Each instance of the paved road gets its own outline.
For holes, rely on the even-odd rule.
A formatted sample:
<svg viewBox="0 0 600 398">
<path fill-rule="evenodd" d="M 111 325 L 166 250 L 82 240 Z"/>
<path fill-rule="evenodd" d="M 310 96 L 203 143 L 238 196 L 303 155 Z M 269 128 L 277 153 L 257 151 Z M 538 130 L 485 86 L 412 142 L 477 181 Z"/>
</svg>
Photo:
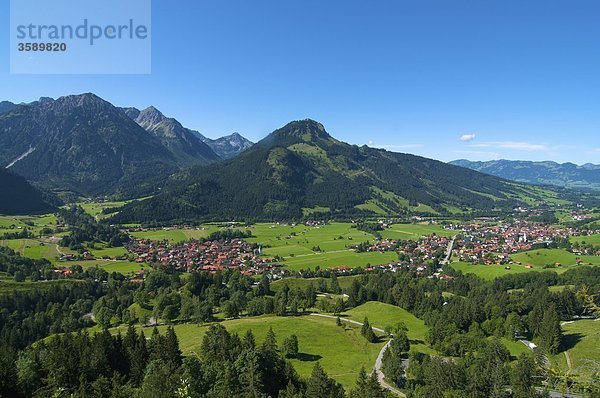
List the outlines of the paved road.
<svg viewBox="0 0 600 398">
<path fill-rule="evenodd" d="M 447 264 L 450 259 L 451 255 L 452 255 L 452 251 L 455 240 L 455 237 L 453 237 L 449 243 L 447 249 L 445 258 L 441 262 L 440 264 L 443 266 Z"/>
<path fill-rule="evenodd" d="M 383 356 L 388 347 L 390 346 L 392 339 L 390 339 L 384 347 L 380 350 L 374 366 L 374 370 L 378 378 L 380 385 L 385 389 L 403 398 L 406 398 L 406 395 L 396 388 L 385 381 L 385 376 L 381 369 Z M 363 326 L 363 323 L 348 319 L 340 318 L 341 321 L 359 326 Z M 337 319 L 338 317 L 330 315 L 314 313 L 312 313 L 309 315 L 333 319 Z M 387 334 L 383 329 L 372 327 L 373 330 L 383 334 Z M 407 367 L 409 365 L 403 362 L 403 366 Z"/>
</svg>

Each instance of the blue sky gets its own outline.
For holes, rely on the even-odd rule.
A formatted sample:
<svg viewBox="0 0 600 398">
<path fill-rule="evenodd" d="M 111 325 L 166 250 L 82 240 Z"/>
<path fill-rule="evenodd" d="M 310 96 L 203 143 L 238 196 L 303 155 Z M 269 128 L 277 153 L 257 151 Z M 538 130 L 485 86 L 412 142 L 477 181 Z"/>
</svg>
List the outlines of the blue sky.
<svg viewBox="0 0 600 398">
<path fill-rule="evenodd" d="M 237 131 L 255 141 L 291 120 L 311 118 L 322 122 L 331 134 L 344 141 L 422 155 L 446 161 L 461 158 L 484 160 L 499 158 L 600 163 L 600 4 L 597 0 L 545 1 L 382 0 L 375 2 L 344 0 L 267 1 L 263 0 L 176 1 L 154 0 L 152 4 L 152 73 L 148 75 L 9 75 L 9 38 L 7 29 L 0 29 L 0 98 L 17 102 L 91 91 L 119 106 L 145 107 L 151 104 L 211 138 Z M 0 0 L 1 25 L 9 22 L 9 0 Z"/>
</svg>

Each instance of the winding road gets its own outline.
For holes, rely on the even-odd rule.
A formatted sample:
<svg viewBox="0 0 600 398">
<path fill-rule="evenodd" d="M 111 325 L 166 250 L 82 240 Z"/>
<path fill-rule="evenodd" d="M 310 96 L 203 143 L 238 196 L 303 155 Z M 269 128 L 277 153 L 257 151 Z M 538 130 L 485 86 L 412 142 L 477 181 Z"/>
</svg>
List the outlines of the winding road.
<svg viewBox="0 0 600 398">
<path fill-rule="evenodd" d="M 392 342 L 391 338 L 383 348 L 380 351 L 376 360 L 374 367 L 378 380 L 381 386 L 385 389 L 403 398 L 406 398 L 406 395 L 396 388 L 385 381 L 385 376 L 382 370 L 382 364 L 383 356 L 385 352 Z M 359 326 L 363 326 L 363 323 L 349 319 L 345 319 L 340 317 L 340 321 L 344 322 Z M 312 313 L 309 315 L 320 317 L 332 319 L 337 319 L 337 316 L 316 313 Z M 383 329 L 377 328 L 372 326 L 373 330 L 380 333 L 387 334 Z M 402 365 L 405 367 L 409 364 L 405 360 Z"/>
</svg>

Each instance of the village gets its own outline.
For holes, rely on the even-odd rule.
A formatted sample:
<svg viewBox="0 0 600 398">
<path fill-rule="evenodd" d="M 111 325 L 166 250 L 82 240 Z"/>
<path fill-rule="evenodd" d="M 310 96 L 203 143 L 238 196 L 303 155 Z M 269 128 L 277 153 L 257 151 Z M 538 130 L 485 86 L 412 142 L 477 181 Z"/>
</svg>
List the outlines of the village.
<svg viewBox="0 0 600 398">
<path fill-rule="evenodd" d="M 161 267 L 183 272 L 200 271 L 207 271 L 213 273 L 227 269 L 235 269 L 248 276 L 255 275 L 260 275 L 267 272 L 272 275 L 277 273 L 280 267 L 275 258 L 261 256 L 261 246 L 254 245 L 237 238 L 229 240 L 200 241 L 192 240 L 179 244 L 173 244 L 163 241 L 156 241 L 141 239 L 133 239 L 126 247 L 128 251 L 136 256 L 136 262 L 155 264 Z"/>
<path fill-rule="evenodd" d="M 488 225 L 470 224 L 461 226 L 457 225 L 450 225 L 445 228 L 457 231 L 457 237 L 452 252 L 454 257 L 461 261 L 477 264 L 511 264 L 512 260 L 509 255 L 534 249 L 560 247 L 570 249 L 569 237 L 578 236 L 582 233 L 574 228 L 565 228 L 522 222 L 511 224 Z"/>
</svg>

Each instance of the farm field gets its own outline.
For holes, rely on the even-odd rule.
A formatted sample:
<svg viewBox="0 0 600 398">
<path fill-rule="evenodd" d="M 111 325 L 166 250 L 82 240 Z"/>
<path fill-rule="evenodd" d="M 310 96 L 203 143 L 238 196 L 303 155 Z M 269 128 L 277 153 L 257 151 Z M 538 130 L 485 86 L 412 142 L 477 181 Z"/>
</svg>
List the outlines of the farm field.
<svg viewBox="0 0 600 398">
<path fill-rule="evenodd" d="M 581 236 L 571 237 L 570 241 L 573 243 L 576 242 L 580 242 L 578 243 L 585 242 L 586 244 L 599 245 L 600 245 L 600 234 L 593 234 L 595 235 Z"/>
<path fill-rule="evenodd" d="M 544 269 L 540 266 L 531 268 L 526 268 L 525 266 L 512 264 L 510 270 L 506 270 L 504 265 L 475 265 L 464 262 L 454 262 L 449 265 L 454 269 L 466 273 L 475 274 L 483 279 L 490 280 L 507 275 L 530 272 L 539 272 L 552 271 L 560 274 L 565 272 L 569 269 L 579 267 L 583 267 L 583 265 L 579 266 L 565 266 L 549 269 Z"/>
<path fill-rule="evenodd" d="M 141 269 L 148 268 L 148 265 L 144 263 L 140 263 L 125 261 L 97 260 L 90 261 L 82 261 L 64 262 L 60 264 L 68 267 L 72 265 L 81 265 L 83 268 L 85 270 L 96 266 L 103 269 L 109 273 L 115 272 L 120 273 L 126 275 L 133 275 L 140 271 Z"/>
<path fill-rule="evenodd" d="M 123 247 L 108 247 L 104 248 L 91 249 L 89 250 L 92 255 L 96 258 L 108 257 L 113 258 L 123 256 L 128 254 L 128 251 Z"/>
<path fill-rule="evenodd" d="M 103 202 L 81 203 L 76 203 L 79 205 L 89 214 L 94 217 L 98 219 L 103 219 L 109 217 L 110 215 L 101 214 L 103 210 L 109 208 L 116 208 L 121 207 L 133 201 L 132 199 L 127 201 L 119 201 Z M 141 198 L 135 200 L 141 201 L 149 198 L 152 196 Z"/>
<path fill-rule="evenodd" d="M 262 243 L 265 255 L 280 255 L 285 256 L 291 254 L 309 254 L 313 253 L 312 248 L 318 246 L 325 252 L 333 251 L 346 250 L 348 245 L 357 244 L 361 242 L 373 240 L 375 236 L 352 227 L 351 223 L 335 223 L 313 227 L 300 224 L 295 226 L 287 225 L 281 225 L 270 223 L 259 223 L 247 228 L 241 228 L 250 230 L 254 234 L 252 238 L 246 240 L 250 242 Z"/>
<path fill-rule="evenodd" d="M 13 233 L 22 231 L 22 229 L 27 228 L 35 235 L 39 235 L 42 229 L 47 227 L 54 230 L 56 227 L 57 220 L 55 215 L 51 214 L 47 214 L 45 215 L 40 215 L 8 216 L 0 215 L 0 235 L 7 233 Z"/>
<path fill-rule="evenodd" d="M 314 269 L 317 265 L 322 269 L 344 266 L 352 268 L 362 266 L 387 264 L 398 260 L 398 255 L 394 252 L 379 252 L 357 253 L 353 251 L 344 251 L 342 252 L 328 252 L 294 256 L 295 257 L 285 257 L 285 261 L 281 263 L 289 270 Z"/>
<path fill-rule="evenodd" d="M 10 248 L 24 256 L 33 259 L 38 259 L 45 258 L 54 264 L 57 260 L 59 253 L 55 244 L 37 239 L 13 239 L 9 240 L 0 240 L 0 245 L 9 247 Z M 61 248 L 61 251 L 66 252 L 71 252 L 66 248 Z"/>
<path fill-rule="evenodd" d="M 283 258 L 283 264 L 288 270 L 313 269 L 318 266 L 322 268 L 333 268 L 343 266 L 353 267 L 386 264 L 397 260 L 397 254 L 392 252 L 380 253 L 357 253 L 347 247 L 351 245 L 375 239 L 372 234 L 353 228 L 352 223 L 334 223 L 326 225 L 314 226 L 267 223 L 258 223 L 247 227 L 241 226 L 237 228 L 251 231 L 253 236 L 245 240 L 254 243 L 261 243 L 264 256 L 279 256 Z M 217 224 L 208 224 L 203 226 L 205 230 L 193 229 L 170 229 L 151 231 L 133 232 L 132 235 L 139 238 L 177 242 L 205 237 L 219 228 Z M 384 237 L 400 239 L 417 239 L 422 236 L 434 234 L 450 236 L 455 232 L 444 230 L 441 226 L 432 224 L 398 224 L 383 232 Z M 318 247 L 321 251 L 313 251 Z"/>
<path fill-rule="evenodd" d="M 319 361 L 327 373 L 341 383 L 348 389 L 354 387 L 358 372 L 363 365 L 368 372 L 372 368 L 379 352 L 385 342 L 369 343 L 360 335 L 360 328 L 347 325 L 343 327 L 337 326 L 334 319 L 306 315 L 295 317 L 280 317 L 268 316 L 230 320 L 221 322 L 231 333 L 238 333 L 241 337 L 249 329 L 253 331 L 258 345 L 262 343 L 268 330 L 272 327 L 280 346 L 285 338 L 293 334 L 298 335 L 300 358 L 291 360 L 295 368 L 302 377 L 308 378 L 315 363 Z M 199 353 L 202 339 L 208 328 L 208 325 L 186 324 L 174 325 L 184 355 L 193 355 Z M 148 337 L 152 334 L 152 328 L 144 328 L 144 333 Z M 124 328 L 112 329 L 115 334 L 118 330 L 124 333 Z M 163 332 L 167 326 L 160 326 L 159 330 Z"/>
<path fill-rule="evenodd" d="M 489 280 L 506 275 L 518 273 L 552 271 L 560 274 L 574 268 L 586 266 L 590 265 L 595 266 L 600 265 L 600 256 L 578 256 L 561 249 L 541 249 L 510 255 L 515 262 L 521 262 L 523 265 L 515 264 L 511 264 L 509 270 L 505 269 L 505 265 L 474 265 L 470 263 L 457 261 L 450 263 L 451 267 L 464 273 L 472 273 L 484 279 Z M 548 264 L 552 265 L 558 262 L 562 264 L 560 267 L 545 268 L 544 270 L 543 266 Z M 580 258 L 584 261 L 581 265 L 576 265 L 576 258 Z M 526 268 L 528 264 L 532 265 L 532 268 Z"/>
<path fill-rule="evenodd" d="M 302 225 L 291 226 L 268 223 L 259 223 L 248 228 L 254 236 L 246 241 L 263 244 L 263 254 L 267 256 L 280 256 L 284 258 L 284 264 L 288 270 L 313 269 L 317 266 L 321 268 L 332 268 L 342 266 L 352 267 L 383 264 L 397 260 L 397 254 L 392 252 L 384 253 L 356 253 L 347 246 L 367 241 L 371 241 L 375 238 L 372 234 L 364 232 L 352 227 L 351 223 L 335 223 L 313 227 Z M 317 245 L 322 251 L 312 251 Z"/>
<path fill-rule="evenodd" d="M 535 266 L 543 266 L 549 264 L 559 263 L 563 266 L 570 266 L 576 264 L 576 259 L 580 258 L 585 265 L 600 265 L 600 256 L 579 256 L 562 249 L 539 249 L 511 255 L 512 259 L 517 262 L 520 262 L 524 265 L 531 264 Z"/>
<path fill-rule="evenodd" d="M 571 366 L 570 373 L 577 376 L 587 379 L 600 368 L 600 321 L 596 320 L 579 320 L 568 323 L 563 323 L 562 327 L 564 335 L 563 340 L 567 350 L 552 357 L 552 363 L 557 366 L 561 371 L 565 372 L 569 371 L 568 365 L 565 353 L 566 352 L 570 358 Z"/>
<path fill-rule="evenodd" d="M 137 238 L 159 241 L 169 241 L 175 243 L 183 242 L 187 240 L 205 238 L 212 232 L 218 229 L 210 226 L 205 229 L 166 229 L 132 232 L 131 235 Z"/>
<path fill-rule="evenodd" d="M 381 232 L 382 238 L 392 239 L 413 240 L 417 240 L 422 236 L 426 236 L 435 234 L 439 236 L 445 236 L 450 237 L 456 235 L 456 231 L 446 230 L 441 226 L 437 224 L 393 224 L 391 227 Z"/>
<path fill-rule="evenodd" d="M 0 295 L 17 291 L 27 291 L 34 288 L 49 288 L 53 286 L 62 285 L 70 283 L 78 283 L 78 281 L 74 280 L 63 279 L 59 280 L 43 281 L 33 282 L 29 281 L 21 282 L 15 282 L 13 277 L 10 276 L 5 273 L 0 272 Z"/>
</svg>

